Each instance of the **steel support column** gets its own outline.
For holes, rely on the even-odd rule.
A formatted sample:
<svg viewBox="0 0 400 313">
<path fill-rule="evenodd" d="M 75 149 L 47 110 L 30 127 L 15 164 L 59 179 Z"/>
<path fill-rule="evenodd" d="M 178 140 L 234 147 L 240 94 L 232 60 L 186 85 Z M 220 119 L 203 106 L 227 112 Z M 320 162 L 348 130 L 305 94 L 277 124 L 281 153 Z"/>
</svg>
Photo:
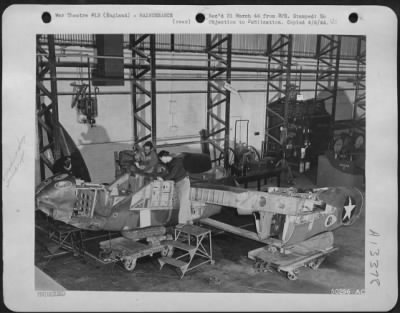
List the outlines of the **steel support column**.
<svg viewBox="0 0 400 313">
<path fill-rule="evenodd" d="M 356 58 L 357 64 L 357 73 L 355 83 L 355 95 L 353 115 L 352 119 L 356 127 L 365 132 L 365 122 L 366 104 L 365 100 L 366 96 L 365 91 L 365 81 L 366 77 L 365 73 L 366 59 L 366 37 L 360 36 L 357 40 L 357 54 Z"/>
<path fill-rule="evenodd" d="M 267 54 L 268 58 L 267 71 L 266 111 L 265 126 L 265 134 L 263 154 L 274 151 L 278 147 L 283 148 L 280 136 L 276 136 L 276 132 L 271 131 L 281 127 L 287 127 L 288 119 L 288 109 L 290 100 L 288 95 L 291 81 L 291 67 L 293 51 L 292 46 L 293 39 L 292 35 L 268 35 L 267 40 Z M 270 106 L 270 104 L 283 97 L 285 97 L 284 109 L 279 112 L 274 111 Z M 272 116 L 278 117 L 281 122 L 272 125 L 271 120 Z M 282 86 L 285 81 L 286 86 Z M 276 93 L 272 96 L 271 98 L 271 93 Z M 285 58 L 281 56 L 285 54 Z M 275 70 L 279 67 L 279 71 Z"/>
<path fill-rule="evenodd" d="M 36 107 L 39 151 L 40 161 L 40 170 L 41 180 L 45 180 L 45 164 L 52 172 L 53 168 L 54 162 L 60 158 L 62 154 L 60 140 L 60 133 L 58 111 L 57 86 L 56 65 L 55 47 L 53 35 L 48 35 L 47 50 L 39 44 L 39 36 L 37 39 L 37 54 L 36 93 Z M 44 83 L 44 78 L 48 73 L 50 76 L 50 89 Z M 46 65 L 40 65 L 44 63 L 41 62 L 43 58 L 47 59 Z"/>
<path fill-rule="evenodd" d="M 221 162 L 223 159 L 224 168 L 229 169 L 229 147 L 230 95 L 230 91 L 225 88 L 223 82 L 231 84 L 231 66 L 232 38 L 232 34 L 222 35 L 216 35 L 206 34 L 206 48 L 208 59 L 207 105 L 207 128 L 209 141 L 213 148 L 211 156 L 212 162 Z"/>
<path fill-rule="evenodd" d="M 336 102 L 338 87 L 338 80 L 340 65 L 341 43 L 341 36 L 335 35 L 318 35 L 317 38 L 316 54 L 317 62 L 317 67 L 315 91 L 315 101 L 320 100 L 331 100 L 332 105 L 331 116 L 331 126 L 332 132 L 334 127 L 336 112 Z"/>
<path fill-rule="evenodd" d="M 133 72 L 132 89 L 133 121 L 134 142 L 139 143 L 147 140 L 151 138 L 155 146 L 156 144 L 156 70 L 155 35 L 143 34 L 145 35 L 130 35 L 130 47 L 132 51 Z M 146 82 L 143 78 L 146 73 L 150 73 L 151 78 L 150 82 L 150 86 L 146 86 Z M 147 40 L 149 42 L 150 50 L 147 55 L 143 48 Z M 144 69 L 140 69 L 141 64 L 145 64 Z"/>
</svg>

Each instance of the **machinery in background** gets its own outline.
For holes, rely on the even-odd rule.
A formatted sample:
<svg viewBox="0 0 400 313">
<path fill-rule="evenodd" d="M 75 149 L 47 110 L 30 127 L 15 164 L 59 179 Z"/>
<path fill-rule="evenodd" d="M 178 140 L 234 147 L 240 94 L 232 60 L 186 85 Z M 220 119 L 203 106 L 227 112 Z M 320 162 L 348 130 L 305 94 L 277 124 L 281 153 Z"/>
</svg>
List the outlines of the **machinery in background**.
<svg viewBox="0 0 400 313">
<path fill-rule="evenodd" d="M 93 96 L 91 93 L 90 86 L 87 84 L 77 85 L 79 84 L 73 84 L 75 94 L 71 104 L 71 108 L 76 107 L 77 115 L 77 119 L 78 123 L 89 124 L 91 127 L 95 126 L 96 120 L 94 119 L 98 116 L 97 101 L 97 96 L 98 88 L 96 87 Z"/>
<path fill-rule="evenodd" d="M 71 104 L 71 109 L 76 107 L 77 115 L 77 119 L 78 123 L 88 124 L 92 127 L 95 126 L 96 120 L 94 119 L 98 116 L 97 95 L 99 90 L 96 86 L 92 94 L 91 80 L 91 76 L 90 62 L 88 58 L 88 84 L 81 82 L 81 84 L 71 83 L 71 85 L 73 88 L 74 95 Z"/>
<path fill-rule="evenodd" d="M 229 185 L 234 185 L 233 179 L 227 175 L 227 172 L 224 167 L 217 165 L 211 168 L 211 164 L 209 164 L 209 156 L 206 154 L 186 153 L 182 153 L 176 156 L 185 158 L 187 163 L 195 163 L 195 166 L 189 166 L 189 177 L 192 183 L 197 182 L 223 182 Z M 146 176 L 146 173 L 144 173 L 136 167 L 135 163 L 140 161 L 142 152 L 139 146 L 135 145 L 133 150 L 114 151 L 115 173 L 115 179 L 126 173 L 133 172 Z M 158 163 L 155 170 L 155 173 L 162 173 L 167 170 L 164 164 Z M 190 158 L 194 157 L 196 161 L 191 162 Z"/>
<path fill-rule="evenodd" d="M 282 125 L 282 119 L 277 116 L 271 115 L 269 118 L 269 131 L 270 137 L 277 138 L 277 141 L 273 140 L 268 140 L 265 149 L 265 155 L 282 159 L 283 155 L 286 162 L 300 172 L 306 171 L 312 167 L 316 167 L 318 163 L 318 156 L 327 150 L 331 137 L 330 124 L 331 118 L 325 108 L 325 104 L 323 100 L 308 99 L 306 100 L 298 100 L 298 97 L 291 97 L 289 102 L 287 128 Z M 283 116 L 283 109 L 287 98 L 283 97 L 268 105 L 277 115 Z"/>
<path fill-rule="evenodd" d="M 235 131 L 233 148 L 229 148 L 229 168 L 231 175 L 238 177 L 250 175 L 264 171 L 268 169 L 273 169 L 276 163 L 275 159 L 271 158 L 265 158 L 261 159 L 260 153 L 258 152 L 256 148 L 248 144 L 249 132 L 249 120 L 235 120 Z M 245 138 L 246 139 L 242 140 L 243 127 L 245 130 Z M 222 155 L 219 159 L 223 159 Z"/>
<path fill-rule="evenodd" d="M 341 160 L 352 161 L 357 162 L 360 158 L 365 160 L 365 138 L 363 133 L 350 131 L 348 132 L 342 132 L 335 136 L 333 143 L 333 147 L 328 150 L 333 151 L 334 159 Z"/>
<path fill-rule="evenodd" d="M 342 131 L 336 135 L 329 149 L 323 154 L 319 156 L 318 164 L 317 185 L 320 186 L 324 186 L 328 184 L 347 186 L 352 186 L 360 188 L 364 188 L 365 184 L 365 138 L 363 133 L 349 130 L 351 131 Z"/>
<path fill-rule="evenodd" d="M 235 134 L 233 143 L 233 147 L 229 147 L 228 152 L 228 164 L 225 168 L 224 159 L 224 151 L 221 152 L 218 158 L 216 158 L 217 162 L 214 166 L 216 173 L 215 177 L 218 179 L 221 178 L 220 173 L 225 172 L 223 176 L 229 176 L 235 179 L 262 173 L 262 172 L 270 169 L 274 169 L 277 160 L 273 157 L 261 158 L 260 154 L 256 148 L 248 144 L 248 132 L 249 120 L 235 120 Z M 207 131 L 203 129 L 200 132 L 202 153 L 210 155 L 210 151 Z M 238 134 L 238 129 L 242 130 L 245 127 L 245 139 L 242 140 L 242 134 Z"/>
<path fill-rule="evenodd" d="M 280 176 L 282 169 L 276 165 L 277 158 L 273 157 L 268 157 L 260 158 L 259 152 L 252 146 L 248 145 L 248 130 L 249 120 L 235 120 L 235 134 L 233 147 L 228 148 L 228 166 L 222 163 L 225 158 L 224 152 L 221 152 L 208 178 L 204 176 L 200 179 L 190 176 L 198 181 L 204 181 L 220 183 L 233 186 L 243 185 L 246 189 L 249 182 L 257 181 L 257 189 L 260 190 L 261 186 L 262 179 L 266 185 L 268 178 L 276 178 L 276 185 L 280 186 Z M 208 138 L 208 134 L 206 130 L 200 130 L 201 142 L 201 149 L 204 154 L 210 155 L 209 143 Z M 242 129 L 245 128 L 245 140 L 242 141 Z M 238 136 L 238 129 L 240 133 Z"/>
</svg>

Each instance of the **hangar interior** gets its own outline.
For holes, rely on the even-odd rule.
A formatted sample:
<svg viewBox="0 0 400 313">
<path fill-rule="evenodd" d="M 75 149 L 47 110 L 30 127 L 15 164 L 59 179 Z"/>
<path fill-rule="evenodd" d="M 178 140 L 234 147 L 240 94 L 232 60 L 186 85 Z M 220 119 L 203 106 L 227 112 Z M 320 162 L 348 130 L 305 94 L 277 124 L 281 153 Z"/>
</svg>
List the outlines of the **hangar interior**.
<svg viewBox="0 0 400 313">
<path fill-rule="evenodd" d="M 365 36 L 273 34 L 56 34 L 37 36 L 37 67 L 36 114 L 37 122 L 36 187 L 63 171 L 67 159 L 69 173 L 86 182 L 103 186 L 110 184 L 121 175 L 122 153 L 151 140 L 156 151 L 167 150 L 173 154 L 185 153 L 208 155 L 212 169 L 208 173 L 190 176 L 190 180 L 223 185 L 233 181 L 234 187 L 256 192 L 248 195 L 260 196 L 256 191 L 269 193 L 271 187 L 288 187 L 290 194 L 325 187 L 342 187 L 365 189 L 365 82 L 366 40 Z M 355 290 L 364 289 L 364 213 L 360 211 L 358 221 L 349 227 L 342 227 L 335 231 L 335 245 L 338 249 L 329 254 L 317 271 L 307 269 L 286 278 L 257 259 L 251 259 L 248 252 L 266 245 L 251 234 L 259 233 L 263 217 L 256 214 L 242 215 L 224 205 L 224 201 L 203 201 L 195 187 L 201 201 L 223 206 L 212 222 L 195 221 L 195 226 L 207 231 L 204 236 L 211 241 L 204 246 L 210 261 L 181 277 L 168 265 L 161 270 L 156 256 L 146 255 L 135 261 L 135 270 L 130 272 L 118 263 L 104 264 L 87 256 L 97 254 L 99 242 L 116 237 L 116 232 L 71 228 L 51 222 L 51 214 L 43 214 L 38 210 L 36 218 L 35 265 L 64 289 L 75 290 L 174 291 L 294 293 L 330 293 L 332 289 L 346 286 Z M 315 219 L 308 226 L 311 230 Z M 327 218 L 325 226 L 331 225 Z"/>
</svg>

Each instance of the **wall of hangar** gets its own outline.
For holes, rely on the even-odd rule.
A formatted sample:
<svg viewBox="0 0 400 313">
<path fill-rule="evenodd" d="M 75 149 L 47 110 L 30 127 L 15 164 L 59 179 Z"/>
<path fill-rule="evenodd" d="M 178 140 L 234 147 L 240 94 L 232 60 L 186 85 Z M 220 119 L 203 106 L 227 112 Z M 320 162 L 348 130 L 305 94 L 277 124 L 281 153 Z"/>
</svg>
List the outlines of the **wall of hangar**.
<svg viewBox="0 0 400 313">
<path fill-rule="evenodd" d="M 114 152 L 131 148 L 133 143 L 133 130 L 132 89 L 130 80 L 125 80 L 124 86 L 99 87 L 98 104 L 98 115 L 95 128 L 77 122 L 76 110 L 71 108 L 73 88 L 71 82 L 79 83 L 79 80 L 64 80 L 71 77 L 86 79 L 87 75 L 87 68 L 57 68 L 59 112 L 60 121 L 69 133 L 81 152 L 94 182 L 111 182 L 114 177 Z M 207 74 L 203 71 L 165 70 L 157 70 L 157 78 L 165 77 L 157 82 L 157 132 L 158 144 L 172 144 L 178 142 L 191 142 L 199 140 L 199 131 L 206 127 L 206 120 L 207 84 L 206 80 L 185 80 L 184 77 L 200 78 Z M 260 150 L 262 141 L 264 137 L 266 94 L 267 81 L 265 75 L 248 72 L 239 74 L 243 77 L 254 76 L 258 81 L 244 80 L 233 80 L 231 85 L 239 93 L 231 93 L 230 145 L 233 146 L 235 129 L 235 120 L 244 119 L 249 119 L 249 132 L 248 143 Z M 336 120 L 352 119 L 354 92 L 354 86 L 352 82 L 340 81 L 339 85 L 336 114 Z M 192 54 L 186 59 L 178 53 L 157 52 L 157 64 L 201 65 L 206 66 L 207 62 L 203 54 Z M 315 81 L 303 79 L 301 86 L 304 99 L 314 98 Z M 200 144 L 190 143 L 167 148 L 175 154 L 183 151 L 200 152 Z M 254 64 L 237 61 L 232 61 L 232 67 L 254 66 Z M 237 141 L 245 141 L 245 130 L 238 127 Z M 292 76 L 293 83 L 300 85 L 300 78 L 298 74 Z M 69 57 L 69 61 L 81 61 L 85 58 L 81 56 Z M 130 70 L 125 68 L 125 77 L 130 77 Z M 331 111 L 329 100 L 326 104 L 327 112 Z M 175 78 L 183 78 L 183 80 L 168 80 L 168 77 Z M 274 98 L 275 94 L 271 91 L 270 99 Z M 266 66 L 259 61 L 257 66 Z M 125 51 L 127 57 L 130 51 Z M 150 114 L 149 110 L 143 114 Z M 225 112 L 220 112 L 222 117 Z M 146 81 L 146 85 L 151 83 Z"/>
</svg>

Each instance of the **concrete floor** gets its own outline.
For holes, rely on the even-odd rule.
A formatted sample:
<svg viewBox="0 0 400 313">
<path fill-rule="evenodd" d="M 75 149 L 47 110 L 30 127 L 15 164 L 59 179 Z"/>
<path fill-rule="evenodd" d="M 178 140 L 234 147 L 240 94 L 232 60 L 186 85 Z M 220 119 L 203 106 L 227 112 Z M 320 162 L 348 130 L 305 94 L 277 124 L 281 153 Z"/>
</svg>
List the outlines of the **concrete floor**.
<svg viewBox="0 0 400 313">
<path fill-rule="evenodd" d="M 165 266 L 160 272 L 156 256 L 139 259 L 135 270 L 131 273 L 124 270 L 119 264 L 101 265 L 86 257 L 69 255 L 54 257 L 50 259 L 43 258 L 49 254 L 43 243 L 43 234 L 37 234 L 35 263 L 43 271 L 68 290 L 107 291 L 148 291 L 171 292 L 230 292 L 253 293 L 330 293 L 333 288 L 346 288 L 354 291 L 364 288 L 364 223 L 365 217 L 363 213 L 360 219 L 350 227 L 343 227 L 335 231 L 335 245 L 340 249 L 327 257 L 318 270 L 314 271 L 307 268 L 301 269 L 298 280 L 290 281 L 283 274 L 275 272 L 256 272 L 253 267 L 253 261 L 247 258 L 248 251 L 262 246 L 262 244 L 220 231 L 213 233 L 213 250 L 215 265 L 208 264 L 189 273 L 181 280 L 172 267 Z M 224 209 L 223 214 L 214 218 L 229 222 L 234 225 L 246 225 L 254 222 L 251 216 L 237 216 L 234 210 Z M 314 186 L 311 180 L 304 176 L 298 176 L 295 180 L 295 186 L 305 188 Z"/>
</svg>

